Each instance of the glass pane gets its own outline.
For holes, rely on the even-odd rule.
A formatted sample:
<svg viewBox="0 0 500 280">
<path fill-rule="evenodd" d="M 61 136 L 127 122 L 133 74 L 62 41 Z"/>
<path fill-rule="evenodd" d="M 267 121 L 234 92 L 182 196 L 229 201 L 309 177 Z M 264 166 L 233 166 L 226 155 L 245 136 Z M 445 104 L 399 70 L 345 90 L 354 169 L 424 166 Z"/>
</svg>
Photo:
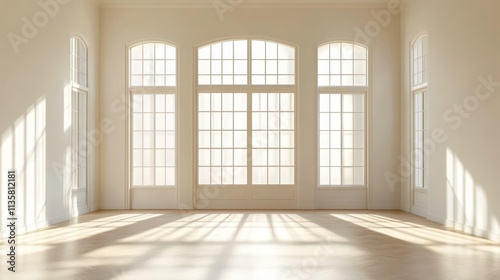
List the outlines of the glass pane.
<svg viewBox="0 0 500 280">
<path fill-rule="evenodd" d="M 295 49 L 292 47 L 287 46 L 282 44 L 278 44 L 278 59 L 289 59 L 291 60 L 295 59 Z"/>
<path fill-rule="evenodd" d="M 252 59 L 265 59 L 265 42 L 263 41 L 252 40 Z"/>
<path fill-rule="evenodd" d="M 292 167 L 281 167 L 280 170 L 280 178 L 281 184 L 294 184 L 294 168 Z"/>
<path fill-rule="evenodd" d="M 342 158 L 341 157 L 341 149 L 331 149 L 330 152 L 330 160 L 331 166 L 338 167 L 339 167 L 342 165 L 341 162 Z"/>
<path fill-rule="evenodd" d="M 330 183 L 330 168 L 328 167 L 321 167 L 320 170 L 320 185 L 329 185 Z"/>
<path fill-rule="evenodd" d="M 269 167 L 268 170 L 268 184 L 279 184 L 280 182 L 279 180 L 280 178 L 279 170 L 280 171 L 279 167 Z"/>
<path fill-rule="evenodd" d="M 253 184 L 267 184 L 267 168 L 265 167 L 253 167 L 252 170 L 252 180 Z"/>
<path fill-rule="evenodd" d="M 222 165 L 225 166 L 232 166 L 234 165 L 234 161 L 233 159 L 234 155 L 233 154 L 233 150 L 231 149 L 224 149 L 222 152 Z"/>
<path fill-rule="evenodd" d="M 333 167 L 331 168 L 330 169 L 330 184 L 333 185 L 341 185 L 341 168 L 339 167 Z"/>
<path fill-rule="evenodd" d="M 208 149 L 199 149 L 198 154 L 198 162 L 200 166 L 210 166 L 211 159 L 210 154 L 210 150 Z"/>
<path fill-rule="evenodd" d="M 270 42 L 266 42 L 266 59 L 277 59 L 277 44 L 275 43 Z"/>
<path fill-rule="evenodd" d="M 166 180 L 165 185 L 170 186 L 174 186 L 175 184 L 175 168 L 166 168 L 165 170 Z"/>
<path fill-rule="evenodd" d="M 153 176 L 154 172 L 153 168 L 147 167 L 149 168 L 143 168 L 143 185 L 148 186 L 150 186 L 154 185 L 153 178 L 154 180 Z"/>
<path fill-rule="evenodd" d="M 354 45 L 354 59 L 367 59 L 366 50 L 366 48 L 358 45 Z"/>
<path fill-rule="evenodd" d="M 353 44 L 347 43 L 342 43 L 342 59 L 353 59 Z"/>
<path fill-rule="evenodd" d="M 351 167 L 345 167 L 343 168 L 342 169 L 342 180 L 344 185 L 353 185 L 353 168 Z"/>
<path fill-rule="evenodd" d="M 330 49 L 330 47 L 327 43 L 327 45 L 322 45 L 324 46 L 319 47 L 318 52 L 318 59 L 329 59 L 330 57 L 329 53 Z"/>
<path fill-rule="evenodd" d="M 294 164 L 294 150 L 292 149 L 281 149 L 280 152 L 281 153 L 280 164 L 283 166 L 293 166 Z"/>
<path fill-rule="evenodd" d="M 320 166 L 330 166 L 330 150 L 328 149 L 320 149 Z"/>
<path fill-rule="evenodd" d="M 252 152 L 252 165 L 255 166 L 263 166 L 267 165 L 267 150 L 265 149 L 253 149 Z"/>
<path fill-rule="evenodd" d="M 234 129 L 237 130 L 246 130 L 247 126 L 247 114 L 245 113 L 234 113 Z"/>
<path fill-rule="evenodd" d="M 280 110 L 283 111 L 294 111 L 294 95 L 289 93 L 281 93 L 280 96 Z"/>
<path fill-rule="evenodd" d="M 198 171 L 199 184 L 203 185 L 207 185 L 210 184 L 210 167 L 200 167 L 199 166 Z"/>
</svg>

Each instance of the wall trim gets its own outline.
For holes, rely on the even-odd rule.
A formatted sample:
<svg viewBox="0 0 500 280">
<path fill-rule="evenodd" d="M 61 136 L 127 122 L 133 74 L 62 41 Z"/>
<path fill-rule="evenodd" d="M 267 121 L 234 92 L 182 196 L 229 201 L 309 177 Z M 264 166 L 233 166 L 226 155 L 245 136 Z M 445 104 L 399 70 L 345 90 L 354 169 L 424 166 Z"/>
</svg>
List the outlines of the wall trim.
<svg viewBox="0 0 500 280">
<path fill-rule="evenodd" d="M 311 3 L 242 3 L 234 7 L 234 9 L 239 9 L 243 8 L 256 9 L 268 8 L 275 9 L 281 9 L 285 8 L 296 9 L 312 8 L 321 9 L 327 8 L 344 9 L 364 9 L 387 8 L 387 3 L 316 3 Z M 214 9 L 214 3 L 152 3 L 136 4 L 114 3 L 101 3 L 98 7 L 106 9 L 113 9 L 117 8 L 124 9 L 156 9 L 160 8 L 167 9 Z"/>
</svg>

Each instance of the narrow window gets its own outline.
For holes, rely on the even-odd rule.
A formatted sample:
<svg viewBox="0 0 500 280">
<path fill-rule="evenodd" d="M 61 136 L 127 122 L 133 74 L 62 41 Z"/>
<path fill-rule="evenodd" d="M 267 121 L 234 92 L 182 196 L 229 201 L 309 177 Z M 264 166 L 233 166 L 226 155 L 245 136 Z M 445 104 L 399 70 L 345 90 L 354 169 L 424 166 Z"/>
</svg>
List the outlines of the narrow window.
<svg viewBox="0 0 500 280">
<path fill-rule="evenodd" d="M 137 44 L 130 48 L 129 59 L 130 74 L 129 85 L 131 103 L 130 134 L 131 179 L 132 187 L 154 187 L 175 186 L 176 180 L 175 166 L 176 158 L 176 109 L 175 102 L 177 89 L 176 84 L 176 47 L 163 43 L 148 43 Z"/>
<path fill-rule="evenodd" d="M 366 100 L 368 81 L 367 48 L 361 45 L 343 42 L 335 42 L 320 46 L 318 50 L 318 81 L 319 103 L 319 186 L 366 186 Z"/>
<path fill-rule="evenodd" d="M 87 47 L 83 40 L 78 37 L 71 37 L 70 42 L 70 79 L 72 83 L 71 96 L 72 126 L 71 124 L 72 134 L 72 180 L 74 189 L 83 190 L 87 189 L 87 159 L 88 155 L 87 126 L 88 111 L 87 106 L 88 91 L 87 58 L 88 54 Z"/>
<path fill-rule="evenodd" d="M 412 149 L 412 167 L 413 171 L 412 188 L 426 188 L 426 179 L 427 161 L 424 149 L 424 139 L 426 138 L 427 130 L 427 116 L 426 107 L 428 91 L 427 76 L 427 70 L 428 40 L 428 36 L 420 36 L 412 46 L 412 92 L 411 90 L 412 98 L 412 141 L 411 145 Z"/>
</svg>

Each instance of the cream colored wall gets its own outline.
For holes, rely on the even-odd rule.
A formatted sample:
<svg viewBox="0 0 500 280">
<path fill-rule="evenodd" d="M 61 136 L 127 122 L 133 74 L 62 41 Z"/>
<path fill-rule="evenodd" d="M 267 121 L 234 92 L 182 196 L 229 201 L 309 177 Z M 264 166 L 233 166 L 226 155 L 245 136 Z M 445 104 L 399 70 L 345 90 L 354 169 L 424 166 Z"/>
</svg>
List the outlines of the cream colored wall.
<svg viewBox="0 0 500 280">
<path fill-rule="evenodd" d="M 43 3 L 57 3 L 49 8 L 50 15 L 35 1 L 12 1 L 2 0 L 0 6 L 0 33 L 2 37 L 0 41 L 0 83 L 2 87 L 0 105 L 1 160 L 0 164 L 1 192 L 0 208 L 1 218 L 0 223 L 2 231 L 6 229 L 7 204 L 7 170 L 13 168 L 17 170 L 17 201 L 18 233 L 68 219 L 70 212 L 70 195 L 67 177 L 68 173 L 60 177 L 60 167 L 65 165 L 65 156 L 71 144 L 70 132 L 64 128 L 68 119 L 64 114 L 68 99 L 64 97 L 69 85 L 69 44 L 71 35 L 80 34 L 89 46 L 89 82 L 90 86 L 89 109 L 89 131 L 97 127 L 99 100 L 98 96 L 99 82 L 99 9 L 93 2 L 80 0 L 43 1 Z M 91 211 L 98 209 L 98 194 L 99 172 L 98 147 L 91 147 L 89 155 L 89 174 L 88 185 L 91 196 L 90 203 Z M 11 32 L 23 37 L 22 29 L 25 24 L 21 18 L 25 18 L 32 23 L 35 15 L 37 23 L 36 30 L 26 30 L 27 34 L 16 53 L 7 36 Z"/>
<path fill-rule="evenodd" d="M 113 124 L 113 130 L 105 136 L 101 152 L 101 182 L 100 204 L 103 209 L 124 209 L 126 196 L 125 131 L 126 126 L 123 103 L 126 90 L 126 46 L 130 43 L 148 39 L 166 40 L 178 45 L 179 57 L 179 90 L 178 111 L 180 123 L 179 130 L 179 170 L 178 183 L 181 207 L 190 207 L 192 203 L 192 192 L 195 181 L 193 170 L 196 164 L 193 160 L 193 153 L 196 149 L 193 144 L 194 62 L 194 53 L 196 46 L 212 40 L 231 37 L 249 36 L 283 41 L 298 47 L 299 62 L 298 75 L 298 159 L 297 164 L 299 193 L 297 208 L 306 209 L 315 208 L 317 180 L 317 121 L 316 52 L 318 44 L 337 39 L 354 40 L 356 35 L 355 26 L 364 29 L 366 25 L 376 22 L 371 12 L 385 10 L 385 7 L 357 9 L 305 8 L 301 9 L 285 8 L 237 8 L 224 14 L 224 21 L 220 20 L 214 9 L 177 9 L 105 8 L 101 10 L 101 117 Z M 370 39 L 371 70 L 372 75 L 371 92 L 372 96 L 371 117 L 372 128 L 371 141 L 372 160 L 371 169 L 371 207 L 376 208 L 400 208 L 400 188 L 390 188 L 384 178 L 384 171 L 397 169 L 400 149 L 400 35 L 399 16 L 393 14 L 386 27 L 381 27 L 379 32 L 372 33 Z"/>
<path fill-rule="evenodd" d="M 403 72 L 402 97 L 402 153 L 408 156 L 408 108 L 409 85 L 408 80 L 409 59 L 407 50 L 410 43 L 420 32 L 428 32 L 430 48 L 429 97 L 429 124 L 431 129 L 443 129 L 448 140 L 437 144 L 429 159 L 430 169 L 427 217 L 432 220 L 479 235 L 500 240 L 500 213 L 498 179 L 498 158 L 500 158 L 500 130 L 498 124 L 500 117 L 500 71 L 500 38 L 497 33 L 500 28 L 500 19 L 497 14 L 500 7 L 500 2 L 492 0 L 469 1 L 463 0 L 456 1 L 446 0 L 438 1 L 422 0 L 420 1 L 406 1 L 402 25 Z M 409 182 L 404 182 L 402 195 L 403 209 L 408 209 L 407 189 Z M 481 82 L 481 78 L 487 81 L 491 78 L 494 83 L 491 87 L 484 86 L 485 82 Z M 464 106 L 464 113 L 455 112 L 454 106 Z"/>
</svg>

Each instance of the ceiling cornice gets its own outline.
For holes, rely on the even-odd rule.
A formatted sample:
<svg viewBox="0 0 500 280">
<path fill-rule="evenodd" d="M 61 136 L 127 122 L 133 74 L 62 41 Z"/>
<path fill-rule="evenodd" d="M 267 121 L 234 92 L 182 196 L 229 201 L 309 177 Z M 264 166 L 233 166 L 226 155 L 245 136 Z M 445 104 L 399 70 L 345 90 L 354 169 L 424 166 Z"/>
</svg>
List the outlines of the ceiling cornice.
<svg viewBox="0 0 500 280">
<path fill-rule="evenodd" d="M 297 0 L 266 1 L 258 0 L 242 0 L 240 4 L 233 5 L 236 8 L 295 8 L 299 9 L 304 8 L 382 8 L 387 7 L 388 0 L 321 0 L 317 1 Z M 198 9 L 214 8 L 217 4 L 216 3 L 229 5 L 228 0 L 187 0 L 183 1 L 169 0 L 154 0 L 150 2 L 147 2 L 135 0 L 98 0 L 100 7 L 105 8 L 168 8 L 177 9 L 181 8 Z"/>
</svg>

